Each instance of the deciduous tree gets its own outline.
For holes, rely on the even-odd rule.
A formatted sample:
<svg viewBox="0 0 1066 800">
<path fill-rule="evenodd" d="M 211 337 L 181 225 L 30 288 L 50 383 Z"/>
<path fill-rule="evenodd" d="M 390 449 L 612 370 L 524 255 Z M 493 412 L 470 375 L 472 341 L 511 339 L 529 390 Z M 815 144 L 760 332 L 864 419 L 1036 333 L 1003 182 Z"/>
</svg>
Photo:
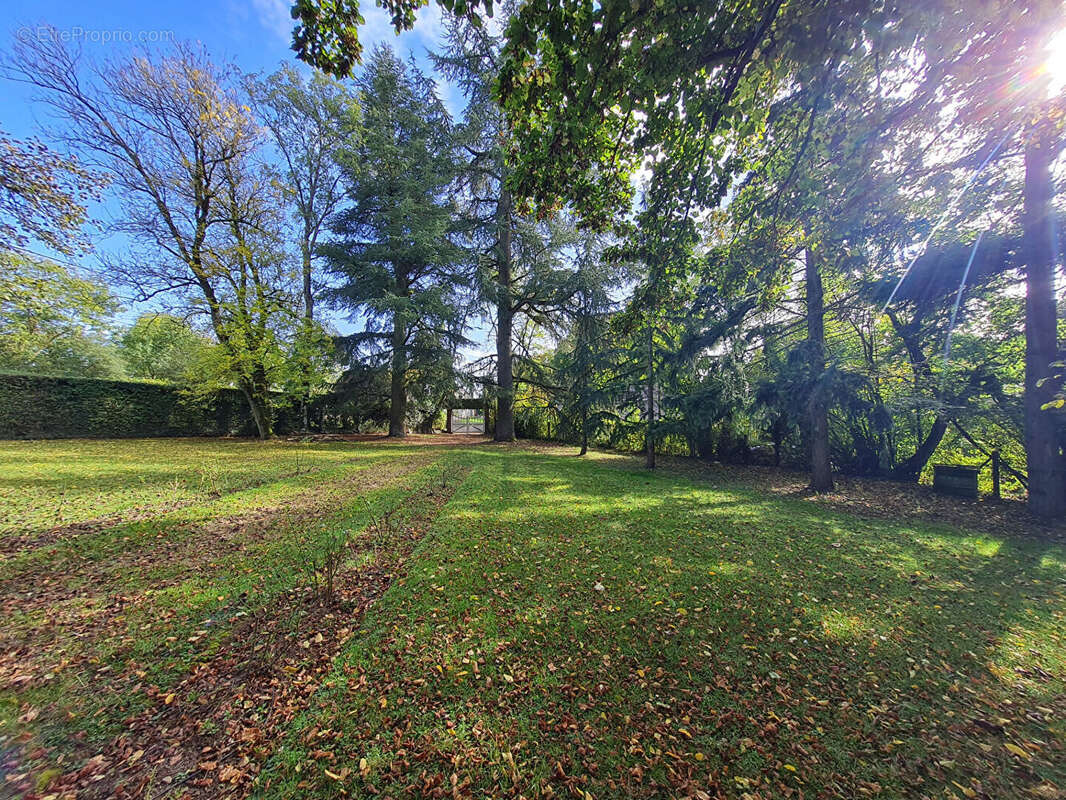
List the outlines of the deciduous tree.
<svg viewBox="0 0 1066 800">
<path fill-rule="evenodd" d="M 7 70 L 38 90 L 40 96 L 64 121 L 54 134 L 82 155 L 87 165 L 107 173 L 123 211 L 111 228 L 129 237 L 133 250 L 129 257 L 110 265 L 114 277 L 132 287 L 142 299 L 161 297 L 173 306 L 206 314 L 224 357 L 219 361 L 249 402 L 261 438 L 271 435 L 269 399 L 271 365 L 277 352 L 276 318 L 290 310 L 289 279 L 277 237 L 283 226 L 277 189 L 256 158 L 262 135 L 231 71 L 215 65 L 200 48 L 179 44 L 162 56 L 137 55 L 104 64 L 83 63 L 58 34 L 19 41 Z"/>
<path fill-rule="evenodd" d="M 58 252 L 68 254 L 87 249 L 88 243 L 82 229 L 87 220 L 86 203 L 98 197 L 105 178 L 88 170 L 75 159 L 61 155 L 35 139 L 19 141 L 0 131 L 0 236 L 8 247 L 25 248 L 31 237 Z"/>
<path fill-rule="evenodd" d="M 171 314 L 159 313 L 147 313 L 140 316 L 119 338 L 119 351 L 128 376 L 178 383 L 188 380 L 195 364 L 202 359 L 202 350 L 212 344 L 206 336 L 193 328 L 182 318 Z"/>
<path fill-rule="evenodd" d="M 105 285 L 98 281 L 80 275 L 53 261 L 12 252 L 0 253 L 0 369 L 31 373 L 109 378 L 122 377 L 122 364 L 110 341 L 113 317 L 120 305 Z"/>
</svg>

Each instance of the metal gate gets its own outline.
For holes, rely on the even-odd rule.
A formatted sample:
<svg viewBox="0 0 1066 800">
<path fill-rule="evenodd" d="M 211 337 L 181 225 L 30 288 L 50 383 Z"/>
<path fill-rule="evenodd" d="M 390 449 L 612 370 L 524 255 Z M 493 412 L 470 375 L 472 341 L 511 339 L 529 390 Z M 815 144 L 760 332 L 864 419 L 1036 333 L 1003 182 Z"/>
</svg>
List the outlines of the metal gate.
<svg viewBox="0 0 1066 800">
<path fill-rule="evenodd" d="M 483 434 L 485 431 L 485 420 L 484 411 L 479 409 L 470 409 L 460 408 L 452 410 L 452 433 L 459 434 Z"/>
</svg>

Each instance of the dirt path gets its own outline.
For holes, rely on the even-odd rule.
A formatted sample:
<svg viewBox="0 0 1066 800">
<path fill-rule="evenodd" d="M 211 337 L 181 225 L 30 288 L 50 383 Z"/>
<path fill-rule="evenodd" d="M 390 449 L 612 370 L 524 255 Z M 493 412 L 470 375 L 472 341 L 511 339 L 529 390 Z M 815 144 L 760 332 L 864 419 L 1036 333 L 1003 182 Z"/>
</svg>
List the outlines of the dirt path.
<svg viewBox="0 0 1066 800">
<path fill-rule="evenodd" d="M 245 796 L 266 759 L 284 736 L 286 726 L 303 709 L 331 671 L 334 659 L 359 626 L 362 615 L 405 570 L 407 559 L 467 474 L 453 475 L 445 487 L 436 481 L 412 495 L 403 503 L 411 514 L 398 525 L 375 528 L 352 544 L 352 559 L 368 558 L 366 563 L 343 572 L 335 604 L 325 607 L 305 591 L 291 591 L 284 601 L 243 620 L 219 654 L 192 673 L 157 705 L 131 722 L 128 731 L 79 780 L 91 779 L 89 797 L 141 798 L 166 796 L 208 798 Z M 104 780 L 91 781 L 102 770 Z"/>
<path fill-rule="evenodd" d="M 465 477 L 466 472 L 449 475 L 447 485 L 434 479 L 403 501 L 403 520 L 367 529 L 352 542 L 349 565 L 340 575 L 335 603 L 326 607 L 306 589 L 293 590 L 251 614 L 236 612 L 225 621 L 232 629 L 215 652 L 196 663 L 190 672 L 168 691 L 138 685 L 138 671 L 107 677 L 111 689 L 125 684 L 129 691 L 144 691 L 152 701 L 150 707 L 127 721 L 126 731 L 99 753 L 85 752 L 81 769 L 54 778 L 47 786 L 46 795 L 88 797 L 244 797 L 265 759 L 280 739 L 288 722 L 304 707 L 330 670 L 333 659 L 357 628 L 362 614 L 403 570 L 409 554 Z M 375 478 L 374 485 L 386 485 L 433 461 L 429 453 L 393 465 Z M 266 509 L 249 518 L 220 520 L 243 540 L 270 522 Z M 122 605 L 107 610 L 84 635 L 101 636 L 114 632 L 115 616 L 130 610 Z M 30 647 L 6 652 L 0 662 L 0 672 L 10 679 L 12 668 L 24 671 Z M 165 558 L 197 560 L 195 542 L 185 542 L 180 551 L 169 551 Z M 334 497 L 339 503 L 371 488 L 364 482 Z M 37 797 L 28 785 L 21 786 L 25 798 Z M 217 530 L 217 524 L 201 531 L 204 535 Z"/>
</svg>

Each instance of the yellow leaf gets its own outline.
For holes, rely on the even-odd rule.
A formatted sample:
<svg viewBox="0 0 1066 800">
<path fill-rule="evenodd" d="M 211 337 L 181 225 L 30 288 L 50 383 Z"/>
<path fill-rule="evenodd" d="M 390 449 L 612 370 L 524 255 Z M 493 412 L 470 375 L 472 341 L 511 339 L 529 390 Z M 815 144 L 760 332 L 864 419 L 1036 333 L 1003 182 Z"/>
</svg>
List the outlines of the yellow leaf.
<svg viewBox="0 0 1066 800">
<path fill-rule="evenodd" d="M 1032 756 L 1022 748 L 1012 743 L 1007 742 L 1005 745 L 1006 749 L 1017 756 L 1027 759 L 1031 759 Z"/>
<path fill-rule="evenodd" d="M 175 693 L 170 693 L 165 696 L 164 701 L 164 705 L 169 705 L 174 701 L 175 697 Z"/>
<path fill-rule="evenodd" d="M 790 764 L 786 763 L 785 765 L 784 763 L 784 768 L 792 772 L 796 772 L 797 768 L 794 766 Z"/>
</svg>

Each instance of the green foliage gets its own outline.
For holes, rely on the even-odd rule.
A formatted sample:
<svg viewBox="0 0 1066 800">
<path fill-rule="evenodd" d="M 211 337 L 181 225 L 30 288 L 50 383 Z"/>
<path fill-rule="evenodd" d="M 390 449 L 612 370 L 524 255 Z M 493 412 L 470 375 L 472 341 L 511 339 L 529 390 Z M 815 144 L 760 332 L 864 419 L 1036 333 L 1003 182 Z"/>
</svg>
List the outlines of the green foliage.
<svg viewBox="0 0 1066 800">
<path fill-rule="evenodd" d="M 292 46 L 300 59 L 325 72 L 340 78 L 349 77 L 356 65 L 362 62 L 363 47 L 359 39 L 359 28 L 365 21 L 360 11 L 359 0 L 294 0 L 291 13 L 296 22 Z M 384 0 L 379 4 L 391 14 L 393 25 L 397 32 L 413 27 L 418 9 L 426 5 L 425 0 Z M 491 17 L 493 6 L 492 0 L 439 0 L 442 7 L 460 16 L 470 13 L 474 23 L 480 25 L 481 21 L 474 13 L 480 6 Z"/>
<path fill-rule="evenodd" d="M 523 6 L 511 23 L 498 91 L 515 133 L 512 187 L 541 213 L 569 203 L 594 226 L 619 222 L 634 187 L 641 191 L 639 208 L 619 256 L 636 264 L 642 275 L 626 313 L 616 318 L 635 355 L 616 360 L 627 390 L 616 394 L 614 411 L 632 433 L 641 421 L 665 449 L 684 441 L 691 452 L 717 453 L 742 461 L 766 438 L 786 460 L 809 446 L 809 398 L 822 396 L 829 406 L 830 448 L 834 464 L 843 471 L 917 477 L 932 458 L 972 460 L 964 429 L 980 430 L 985 449 L 1017 452 L 1019 337 L 1004 324 L 1012 301 L 1000 276 L 1017 265 L 1017 242 L 1004 215 L 971 266 L 951 357 L 942 358 L 951 312 L 978 225 L 988 225 L 988 209 L 1016 212 L 1017 175 L 1012 166 L 994 166 L 961 200 L 951 237 L 941 235 L 897 292 L 890 325 L 875 314 L 955 190 L 966 185 L 995 142 L 1024 123 L 1039 91 L 1023 78 L 1044 36 L 1025 19 L 1050 19 L 1051 4 L 993 4 L 961 17 L 947 4 L 854 5 L 833 15 L 812 4 L 704 4 L 683 9 L 668 2 L 651 10 L 626 4 Z M 819 280 L 827 288 L 826 343 L 804 343 L 798 272 L 805 253 L 817 255 Z M 960 157 L 928 147 L 928 131 L 946 126 L 960 138 Z M 998 55 L 996 70 L 973 66 L 966 52 L 976 44 Z M 993 88 L 1014 75 L 1024 89 L 1009 94 Z M 763 403 L 745 396 L 744 385 L 760 386 Z"/>
<path fill-rule="evenodd" d="M 337 149 L 346 140 L 359 135 L 360 113 L 358 98 L 347 86 L 317 71 L 306 80 L 293 66 L 285 64 L 277 72 L 251 83 L 249 88 L 258 116 L 271 133 L 273 145 L 281 155 L 280 180 L 285 191 L 291 194 L 296 218 L 309 256 L 313 253 L 322 224 L 335 209 L 341 197 Z"/>
<path fill-rule="evenodd" d="M 99 191 L 106 182 L 101 176 L 86 169 L 76 159 L 63 157 L 35 139 L 16 141 L 0 130 L 0 238 L 7 247 L 25 248 L 31 237 L 59 252 L 67 254 L 88 248 L 82 229 L 87 220 L 86 202 L 99 198 Z"/>
<path fill-rule="evenodd" d="M 310 401 L 327 393 L 334 384 L 339 373 L 334 338 L 321 324 L 304 319 L 298 323 L 286 356 L 274 379 L 274 389 L 293 400 Z"/>
<path fill-rule="evenodd" d="M 238 393 L 229 390 L 201 403 L 191 403 L 179 388 L 159 384 L 77 378 L 61 378 L 6 374 L 0 374 L 0 438 L 139 437 L 250 434 L 253 424 L 246 404 Z"/>
<path fill-rule="evenodd" d="M 359 135 L 360 112 L 357 98 L 346 86 L 317 71 L 307 81 L 292 66 L 284 65 L 278 71 L 262 80 L 251 81 L 249 89 L 261 121 L 270 132 L 273 146 L 279 155 L 278 183 L 292 206 L 298 250 L 300 255 L 304 319 L 314 320 L 315 281 L 314 260 L 319 239 L 330 216 L 335 212 L 343 197 L 338 151 L 344 141 Z"/>
<path fill-rule="evenodd" d="M 41 374 L 112 378 L 123 376 L 122 364 L 110 340 L 114 316 L 120 308 L 118 303 L 103 283 L 76 275 L 67 268 L 53 262 L 8 251 L 0 254 L 0 369 Z"/>
<path fill-rule="evenodd" d="M 390 382 L 388 368 L 358 362 L 345 369 L 333 387 L 329 397 L 332 410 L 336 413 L 341 429 L 362 432 L 381 429 L 387 426 L 389 417 Z"/>
<path fill-rule="evenodd" d="M 450 119 L 435 91 L 435 84 L 415 67 L 403 64 L 386 46 L 377 48 L 359 82 L 364 112 L 364 132 L 345 143 L 339 155 L 345 170 L 345 187 L 352 205 L 339 213 L 331 224 L 336 238 L 321 247 L 330 271 L 348 281 L 331 292 L 344 307 L 367 312 L 372 323 L 399 317 L 412 328 L 424 317 L 431 323 L 453 315 L 446 303 L 466 254 L 454 242 L 455 210 L 444 194 L 456 175 L 457 165 L 452 147 Z"/>
<path fill-rule="evenodd" d="M 178 384 L 188 380 L 195 372 L 195 366 L 203 362 L 205 350 L 212 346 L 209 339 L 194 329 L 183 318 L 161 313 L 149 313 L 141 316 L 122 335 L 119 340 L 120 353 L 128 375 L 135 378 L 162 381 Z"/>
<path fill-rule="evenodd" d="M 367 329 L 344 340 L 351 354 L 379 364 L 388 361 L 400 395 L 392 399 L 401 404 L 414 371 L 429 372 L 460 342 L 465 313 L 462 296 L 470 255 L 458 240 L 463 224 L 447 193 L 458 173 L 450 119 L 436 93 L 435 84 L 412 65 L 405 65 L 387 47 L 378 47 L 359 81 L 364 119 L 362 134 L 346 142 L 340 153 L 350 205 L 339 212 L 332 222 L 334 238 L 320 248 L 329 270 L 340 280 L 330 293 L 343 309 L 364 320 Z M 392 424 L 402 425 L 402 413 Z"/>
<path fill-rule="evenodd" d="M 547 318 L 553 329 L 563 334 L 559 345 L 544 359 L 523 358 L 521 374 L 531 385 L 522 398 L 521 432 L 526 436 L 579 441 L 585 453 L 590 442 L 607 434 L 617 421 L 615 410 L 618 397 L 617 366 L 625 358 L 624 341 L 611 331 L 611 317 L 618 303 L 612 298 L 612 286 L 623 277 L 617 265 L 604 258 L 605 242 L 603 237 L 587 233 L 568 246 L 574 254 L 572 271 L 567 272 L 564 285 L 569 296 L 558 316 Z M 543 409 L 551 408 L 556 427 L 553 433 L 537 426 L 538 398 L 544 401 L 538 406 Z"/>
</svg>

